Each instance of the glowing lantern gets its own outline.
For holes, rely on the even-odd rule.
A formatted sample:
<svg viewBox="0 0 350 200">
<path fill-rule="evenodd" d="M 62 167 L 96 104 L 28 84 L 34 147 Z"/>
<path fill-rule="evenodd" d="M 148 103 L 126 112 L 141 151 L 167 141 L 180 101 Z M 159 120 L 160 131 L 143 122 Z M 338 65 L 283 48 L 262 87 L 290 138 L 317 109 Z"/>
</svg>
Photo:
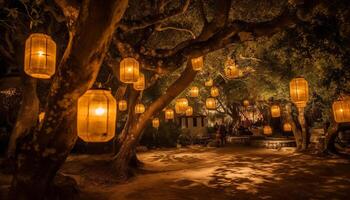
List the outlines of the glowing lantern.
<svg viewBox="0 0 350 200">
<path fill-rule="evenodd" d="M 101 89 L 93 89 L 88 91 L 78 99 L 77 122 L 77 129 L 78 135 L 83 141 L 88 142 L 106 142 L 112 139 L 115 135 L 116 111 L 116 101 L 112 95 L 110 91 Z"/>
<path fill-rule="evenodd" d="M 135 109 L 135 113 L 137 114 L 141 114 L 145 112 L 145 106 L 144 105 L 140 103 L 141 104 L 136 104 Z"/>
<path fill-rule="evenodd" d="M 301 108 L 305 107 L 308 100 L 308 82 L 303 78 L 294 78 L 290 83 L 290 93 L 291 99 L 296 105 L 296 106 Z"/>
<path fill-rule="evenodd" d="M 118 103 L 118 107 L 119 111 L 126 111 L 127 109 L 127 101 L 125 100 L 120 100 Z"/>
<path fill-rule="evenodd" d="M 175 105 L 175 109 L 176 113 L 185 113 L 185 112 L 188 107 L 188 100 L 185 98 L 179 98 L 178 100 L 177 98 Z"/>
<path fill-rule="evenodd" d="M 206 101 L 206 108 L 209 109 L 216 109 L 216 102 L 215 98 L 207 98 Z"/>
<path fill-rule="evenodd" d="M 288 132 L 292 131 L 292 125 L 289 123 L 287 122 L 283 124 L 283 131 Z"/>
<path fill-rule="evenodd" d="M 267 136 L 272 135 L 272 130 L 271 126 L 267 125 L 263 127 L 263 131 L 264 135 L 269 135 Z"/>
<path fill-rule="evenodd" d="M 141 91 L 145 89 L 145 77 L 143 73 L 140 73 L 137 82 L 134 82 L 133 84 L 133 88 L 136 90 Z"/>
<path fill-rule="evenodd" d="M 126 83 L 133 83 L 138 81 L 139 75 L 139 63 L 136 59 L 132 58 L 124 58 L 120 63 L 120 81 Z"/>
<path fill-rule="evenodd" d="M 210 78 L 209 80 L 205 82 L 205 86 L 208 87 L 212 87 L 213 85 L 213 80 Z"/>
<path fill-rule="evenodd" d="M 45 79 L 49 79 L 55 72 L 56 58 L 56 45 L 50 36 L 43 34 L 39 33 L 35 33 L 30 35 L 25 44 L 25 53 L 24 70 L 26 74 L 35 78 Z"/>
<path fill-rule="evenodd" d="M 240 71 L 237 67 L 235 63 L 232 59 L 228 59 L 225 64 L 224 72 L 226 77 L 229 79 L 233 79 L 239 77 L 240 75 Z"/>
<path fill-rule="evenodd" d="M 273 118 L 277 118 L 280 117 L 280 107 L 278 105 L 275 105 L 271 106 L 271 115 Z"/>
<path fill-rule="evenodd" d="M 201 57 L 203 56 L 191 59 L 192 66 L 193 70 L 197 71 L 202 70 L 204 64 L 203 63 L 203 57 Z"/>
<path fill-rule="evenodd" d="M 213 86 L 210 91 L 210 93 L 212 97 L 216 97 L 219 96 L 219 89 L 217 87 Z"/>
<path fill-rule="evenodd" d="M 159 118 L 154 118 L 152 121 L 152 125 L 154 128 L 158 128 L 160 124 L 160 122 Z"/>
<path fill-rule="evenodd" d="M 165 119 L 169 120 L 170 119 L 174 119 L 174 111 L 171 109 L 166 109 L 165 112 Z"/>
<path fill-rule="evenodd" d="M 41 112 L 39 115 L 39 122 L 40 124 L 43 120 L 45 116 L 45 112 Z"/>
<path fill-rule="evenodd" d="M 244 100 L 243 103 L 244 106 L 246 107 L 250 105 L 250 104 L 249 100 Z"/>
<path fill-rule="evenodd" d="M 185 115 L 188 116 L 192 116 L 193 114 L 193 108 L 190 106 L 189 105 L 185 112 Z"/>
<path fill-rule="evenodd" d="M 193 97 L 198 97 L 199 95 L 199 88 L 194 86 L 195 87 L 191 87 L 190 92 L 190 96 Z"/>
<path fill-rule="evenodd" d="M 339 123 L 350 122 L 350 100 L 343 100 L 339 101 L 335 101 L 332 106 L 334 118 L 337 123 Z"/>
</svg>

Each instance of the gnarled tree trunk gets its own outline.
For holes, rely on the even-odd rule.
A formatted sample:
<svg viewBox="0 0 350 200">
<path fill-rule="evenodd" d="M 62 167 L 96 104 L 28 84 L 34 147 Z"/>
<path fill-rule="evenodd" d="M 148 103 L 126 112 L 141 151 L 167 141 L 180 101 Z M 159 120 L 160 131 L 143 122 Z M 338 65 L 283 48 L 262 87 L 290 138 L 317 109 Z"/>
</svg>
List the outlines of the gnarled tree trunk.
<svg viewBox="0 0 350 200">
<path fill-rule="evenodd" d="M 292 110 L 291 105 L 290 103 L 286 105 L 287 116 L 286 114 L 287 119 L 286 120 L 290 123 L 292 127 L 292 131 L 294 136 L 297 148 L 297 150 L 301 150 L 303 145 L 303 141 L 302 134 L 301 130 L 297 127 L 297 125 L 294 121 L 292 115 Z"/>
</svg>

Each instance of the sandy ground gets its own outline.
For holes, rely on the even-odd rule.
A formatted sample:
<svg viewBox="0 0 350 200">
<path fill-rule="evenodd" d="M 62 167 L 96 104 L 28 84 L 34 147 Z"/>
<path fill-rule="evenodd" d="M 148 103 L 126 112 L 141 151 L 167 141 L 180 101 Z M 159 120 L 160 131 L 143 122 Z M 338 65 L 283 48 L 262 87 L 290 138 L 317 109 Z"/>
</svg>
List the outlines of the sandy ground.
<svg viewBox="0 0 350 200">
<path fill-rule="evenodd" d="M 349 199 L 350 193 L 350 161 L 342 159 L 329 157 L 325 158 L 299 154 L 288 151 L 281 151 L 243 147 L 210 148 L 196 147 L 191 148 L 159 150 L 139 154 L 139 158 L 144 163 L 144 167 L 137 172 L 137 176 L 122 184 L 117 184 L 112 181 L 110 173 L 105 173 L 110 170 L 104 166 L 109 166 L 107 156 L 103 155 L 88 156 L 82 155 L 69 157 L 62 171 L 66 175 L 74 176 L 77 181 L 82 192 L 81 199 L 142 200 L 192 200 L 261 199 Z"/>
</svg>

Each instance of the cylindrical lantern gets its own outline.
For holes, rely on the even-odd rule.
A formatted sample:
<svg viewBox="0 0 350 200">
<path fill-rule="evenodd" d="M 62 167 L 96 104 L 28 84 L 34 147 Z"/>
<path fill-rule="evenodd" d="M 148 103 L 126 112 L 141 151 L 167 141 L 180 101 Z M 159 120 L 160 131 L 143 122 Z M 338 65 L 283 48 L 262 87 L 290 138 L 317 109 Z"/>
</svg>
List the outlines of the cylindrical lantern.
<svg viewBox="0 0 350 200">
<path fill-rule="evenodd" d="M 126 111 L 127 109 L 127 101 L 125 100 L 120 100 L 118 103 L 118 107 L 119 111 Z"/>
<path fill-rule="evenodd" d="M 174 119 L 174 111 L 171 109 L 166 109 L 165 112 L 165 119 L 170 120 L 170 119 Z"/>
<path fill-rule="evenodd" d="M 202 70 L 204 64 L 203 63 L 203 57 L 201 57 L 203 56 L 191 59 L 191 63 L 192 63 L 193 70 L 197 71 Z"/>
<path fill-rule="evenodd" d="M 212 97 L 216 97 L 219 96 L 219 89 L 217 87 L 213 86 L 210 91 L 210 93 Z"/>
<path fill-rule="evenodd" d="M 267 125 L 263 127 L 263 131 L 264 135 L 272 135 L 272 130 L 271 126 Z"/>
<path fill-rule="evenodd" d="M 342 100 L 340 101 L 335 101 L 332 106 L 334 118 L 334 120 L 338 123 L 350 122 L 350 100 L 345 100 L 347 101 Z"/>
<path fill-rule="evenodd" d="M 193 97 L 198 97 L 199 95 L 199 88 L 194 86 L 195 87 L 191 87 L 190 92 L 190 96 Z"/>
<path fill-rule="evenodd" d="M 213 85 L 213 80 L 210 78 L 209 80 L 205 82 L 205 86 L 208 87 L 212 87 Z"/>
<path fill-rule="evenodd" d="M 233 79 L 239 77 L 240 75 L 240 71 L 237 67 L 235 63 L 232 59 L 228 59 L 225 64 L 224 72 L 226 77 L 229 79 Z"/>
<path fill-rule="evenodd" d="M 160 122 L 159 118 L 154 118 L 152 121 L 152 125 L 154 128 L 158 128 L 160 124 Z"/>
<path fill-rule="evenodd" d="M 185 115 L 188 116 L 192 116 L 193 114 L 193 108 L 190 106 L 189 105 L 185 112 Z"/>
<path fill-rule="evenodd" d="M 306 104 L 308 100 L 308 82 L 303 78 L 294 78 L 290 83 L 290 93 L 291 99 L 296 105 L 296 106 L 301 108 L 306 106 Z"/>
<path fill-rule="evenodd" d="M 287 122 L 283 124 L 283 130 L 284 132 L 288 132 L 292 131 L 292 125 L 289 123 Z"/>
<path fill-rule="evenodd" d="M 139 75 L 139 63 L 136 59 L 132 58 L 128 57 L 130 58 L 124 58 L 120 63 L 120 81 L 126 83 L 133 83 L 138 81 Z"/>
<path fill-rule="evenodd" d="M 50 36 L 43 34 L 39 33 L 35 33 L 30 35 L 25 44 L 25 51 L 24 70 L 26 74 L 35 78 L 45 79 L 49 79 L 55 72 L 56 58 L 56 45 Z"/>
<path fill-rule="evenodd" d="M 244 106 L 246 107 L 250 105 L 250 104 L 249 100 L 244 100 L 243 103 Z"/>
<path fill-rule="evenodd" d="M 274 118 L 276 118 L 280 117 L 280 107 L 277 105 L 272 105 L 271 108 L 271 116 Z"/>
<path fill-rule="evenodd" d="M 144 105 L 140 103 L 141 104 L 136 104 L 135 109 L 135 113 L 137 114 L 141 114 L 145 112 L 145 106 Z"/>
<path fill-rule="evenodd" d="M 115 135 L 116 113 L 116 101 L 112 95 L 110 91 L 101 89 L 91 89 L 78 99 L 77 122 L 77 129 L 78 135 L 83 141 L 88 142 L 106 142 L 112 139 Z"/>
<path fill-rule="evenodd" d="M 137 81 L 133 83 L 133 88 L 136 90 L 141 91 L 145 89 L 145 77 L 143 73 L 139 73 L 139 77 Z"/>
<path fill-rule="evenodd" d="M 175 105 L 175 109 L 176 113 L 180 114 L 185 113 L 185 112 L 188 107 L 188 100 L 185 98 L 179 98 L 178 100 L 177 98 Z"/>
<path fill-rule="evenodd" d="M 216 109 L 216 102 L 215 98 L 207 98 L 206 101 L 206 108 L 210 110 L 211 109 Z"/>
</svg>

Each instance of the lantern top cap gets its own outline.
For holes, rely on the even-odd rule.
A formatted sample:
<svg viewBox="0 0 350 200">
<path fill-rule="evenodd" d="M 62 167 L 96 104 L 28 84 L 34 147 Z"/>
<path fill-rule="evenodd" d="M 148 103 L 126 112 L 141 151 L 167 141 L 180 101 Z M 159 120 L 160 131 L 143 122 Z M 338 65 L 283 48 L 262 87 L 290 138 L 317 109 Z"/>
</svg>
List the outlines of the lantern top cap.
<svg viewBox="0 0 350 200">
<path fill-rule="evenodd" d="M 43 33 L 33 33 L 29 35 L 29 38 L 34 37 L 44 37 L 50 39 L 52 39 L 51 36 Z"/>
</svg>

